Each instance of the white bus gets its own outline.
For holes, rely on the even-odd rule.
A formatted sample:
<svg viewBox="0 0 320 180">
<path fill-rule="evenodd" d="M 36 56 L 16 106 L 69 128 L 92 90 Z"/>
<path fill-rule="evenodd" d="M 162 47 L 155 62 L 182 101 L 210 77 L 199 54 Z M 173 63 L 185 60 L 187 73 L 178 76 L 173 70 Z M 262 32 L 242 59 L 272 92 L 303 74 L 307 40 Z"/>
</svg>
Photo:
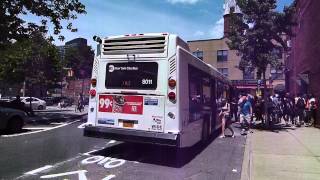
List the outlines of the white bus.
<svg viewBox="0 0 320 180">
<path fill-rule="evenodd" d="M 113 139 L 123 141 L 150 143 L 180 147 L 190 147 L 201 140 L 206 141 L 212 132 L 221 126 L 221 122 L 217 119 L 218 100 L 223 97 L 227 97 L 230 86 L 229 80 L 214 68 L 191 54 L 188 45 L 176 35 L 164 33 L 154 33 L 150 34 L 135 34 L 107 37 L 102 40 L 94 61 L 89 103 L 88 120 L 84 129 L 84 135 L 90 137 Z"/>
</svg>

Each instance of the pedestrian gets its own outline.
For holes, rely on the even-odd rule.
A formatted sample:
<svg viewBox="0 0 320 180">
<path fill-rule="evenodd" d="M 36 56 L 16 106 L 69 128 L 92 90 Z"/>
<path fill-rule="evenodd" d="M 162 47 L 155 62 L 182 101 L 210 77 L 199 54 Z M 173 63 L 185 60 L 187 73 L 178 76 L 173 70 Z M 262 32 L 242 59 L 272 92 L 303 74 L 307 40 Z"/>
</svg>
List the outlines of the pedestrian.
<svg viewBox="0 0 320 180">
<path fill-rule="evenodd" d="M 309 126 L 313 126 L 316 120 L 317 116 L 318 103 L 317 102 L 313 94 L 312 95 L 311 93 L 310 98 L 308 101 L 308 106 L 310 113 L 310 120 L 309 124 L 310 122 Z"/>
<path fill-rule="evenodd" d="M 242 130 L 241 134 L 243 135 L 246 134 L 245 130 L 252 132 L 250 129 L 250 125 L 251 117 L 253 112 L 252 111 L 252 106 L 249 100 L 246 96 L 247 95 L 243 95 L 243 100 L 240 111 L 240 122 Z"/>
<path fill-rule="evenodd" d="M 289 96 L 289 94 L 287 94 L 283 99 L 283 117 L 285 121 L 287 127 L 288 125 L 289 127 L 289 121 L 291 120 L 292 125 L 294 125 L 293 109 L 293 105 L 292 101 Z"/>
<path fill-rule="evenodd" d="M 255 99 L 255 113 L 256 121 L 261 121 L 262 124 L 264 124 L 263 114 L 264 110 L 264 105 L 261 97 L 260 96 L 256 96 Z"/>
<path fill-rule="evenodd" d="M 305 106 L 305 101 L 301 95 L 302 94 L 298 94 L 297 98 L 296 99 L 296 111 L 298 120 L 297 125 L 299 127 L 303 124 L 305 117 L 304 119 L 305 108 L 306 104 Z"/>
<path fill-rule="evenodd" d="M 236 122 L 238 121 L 238 105 L 236 97 L 233 97 L 230 105 L 231 110 L 230 115 L 230 119 L 232 120 L 233 118 L 235 123 Z"/>
<path fill-rule="evenodd" d="M 83 108 L 84 110 L 83 103 L 83 98 L 82 94 L 79 94 L 77 101 L 77 110 L 78 108 L 79 112 L 82 112 Z"/>
<path fill-rule="evenodd" d="M 220 138 L 224 138 L 225 136 L 225 129 L 229 129 L 230 130 L 232 135 L 230 136 L 234 138 L 234 136 L 235 138 L 234 131 L 231 126 L 230 111 L 230 105 L 227 101 L 226 99 L 222 99 L 222 104 L 221 102 L 222 107 L 220 112 L 219 115 L 220 119 L 221 117 L 222 123 L 222 133 L 220 137 Z"/>
</svg>

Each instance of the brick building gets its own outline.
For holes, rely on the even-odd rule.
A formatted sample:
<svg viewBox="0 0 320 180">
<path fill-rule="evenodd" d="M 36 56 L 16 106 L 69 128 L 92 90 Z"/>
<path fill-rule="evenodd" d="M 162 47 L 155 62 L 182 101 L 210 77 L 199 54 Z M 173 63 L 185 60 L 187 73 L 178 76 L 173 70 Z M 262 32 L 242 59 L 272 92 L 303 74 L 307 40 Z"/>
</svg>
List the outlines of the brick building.
<svg viewBox="0 0 320 180">
<path fill-rule="evenodd" d="M 249 92 L 247 93 L 256 94 L 257 87 L 256 72 L 242 72 L 238 67 L 241 57 L 237 55 L 237 50 L 230 50 L 226 42 L 228 40 L 226 36 L 230 28 L 230 14 L 235 13 L 240 16 L 241 16 L 240 8 L 236 4 L 236 0 L 226 0 L 224 6 L 224 36 L 219 39 L 193 40 L 188 42 L 190 49 L 193 53 L 196 56 L 215 67 L 223 74 L 227 76 L 240 91 Z M 276 86 L 284 86 L 285 81 L 284 80 L 285 76 L 284 75 L 283 70 L 278 70 L 269 67 L 266 73 L 266 77 L 272 79 L 272 81 L 268 81 L 267 84 L 269 89 L 272 89 Z M 280 53 L 279 59 L 284 63 L 284 54 Z"/>
<path fill-rule="evenodd" d="M 296 94 L 300 93 L 305 94 L 314 94 L 319 100 L 320 94 L 320 85 L 319 81 L 320 73 L 320 60 L 319 56 L 320 44 L 320 35 L 319 31 L 320 27 L 320 17 L 319 13 L 320 5 L 320 0 L 297 0 L 296 6 L 297 10 L 296 14 L 297 20 L 298 25 L 293 28 L 295 35 L 291 40 L 291 51 L 287 65 L 288 70 L 289 70 L 287 75 L 288 79 L 287 84 L 287 88 L 292 94 Z M 318 112 L 318 117 L 320 116 L 320 112 Z M 317 124 L 320 124 L 319 120 Z"/>
</svg>

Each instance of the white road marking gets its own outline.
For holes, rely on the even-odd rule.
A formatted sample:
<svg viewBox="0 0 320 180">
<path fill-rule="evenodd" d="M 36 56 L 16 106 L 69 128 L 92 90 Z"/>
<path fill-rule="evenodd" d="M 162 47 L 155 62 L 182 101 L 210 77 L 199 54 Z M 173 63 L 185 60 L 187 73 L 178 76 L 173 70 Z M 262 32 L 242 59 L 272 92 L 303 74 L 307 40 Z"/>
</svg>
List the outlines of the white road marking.
<svg viewBox="0 0 320 180">
<path fill-rule="evenodd" d="M 45 179 L 54 178 L 58 177 L 71 175 L 76 174 L 78 174 L 78 179 L 81 180 L 87 180 L 85 173 L 89 171 L 86 170 L 78 170 L 80 171 L 76 171 L 61 173 L 48 175 L 42 176 L 39 178 Z"/>
<path fill-rule="evenodd" d="M 110 144 L 116 143 L 116 141 L 115 140 L 111 140 L 107 143 Z"/>
<path fill-rule="evenodd" d="M 83 129 L 85 127 L 86 123 L 84 123 L 78 126 L 79 129 Z"/>
<path fill-rule="evenodd" d="M 46 166 L 33 170 L 25 173 L 23 174 L 30 175 L 35 175 L 40 172 L 51 168 L 52 167 L 54 166 L 50 165 L 46 165 Z"/>
<path fill-rule="evenodd" d="M 105 169 L 106 168 L 109 169 L 117 167 L 123 165 L 126 161 L 122 159 L 113 158 L 109 157 L 99 156 L 92 156 L 94 157 L 90 157 L 83 160 L 81 162 L 82 165 L 85 165 L 97 163 L 99 165 L 103 165 Z"/>
<path fill-rule="evenodd" d="M 233 169 L 232 172 L 236 173 L 237 171 L 237 169 Z"/>
<path fill-rule="evenodd" d="M 90 157 L 85 159 L 81 161 L 81 164 L 85 165 L 90 164 L 92 164 L 100 161 L 104 159 L 106 157 L 102 156 L 92 156 L 94 157 Z"/>
<path fill-rule="evenodd" d="M 56 125 L 60 125 L 65 123 L 61 123 L 53 122 L 49 124 Z"/>
<path fill-rule="evenodd" d="M 103 179 L 101 180 L 109 180 L 117 176 L 114 175 L 112 174 L 107 176 Z"/>
<path fill-rule="evenodd" d="M 101 150 L 102 149 L 96 149 L 98 150 L 94 150 L 84 153 L 83 154 L 83 155 L 90 156 L 92 152 L 93 153 Z"/>
<path fill-rule="evenodd" d="M 125 162 L 125 160 L 121 159 L 113 158 L 112 157 L 109 161 L 104 164 L 104 168 L 110 169 L 113 168 L 123 165 Z"/>
<path fill-rule="evenodd" d="M 31 130 L 41 130 L 46 129 L 50 129 L 53 127 L 27 127 L 29 128 L 24 128 L 22 129 Z"/>
<path fill-rule="evenodd" d="M 53 127 L 49 129 L 45 129 L 37 131 L 23 133 L 19 134 L 7 135 L 3 135 L 0 137 L 13 137 L 25 135 L 33 134 L 42 132 L 51 130 L 59 128 L 75 123 L 80 121 L 81 120 L 78 120 L 68 123 Z"/>
</svg>

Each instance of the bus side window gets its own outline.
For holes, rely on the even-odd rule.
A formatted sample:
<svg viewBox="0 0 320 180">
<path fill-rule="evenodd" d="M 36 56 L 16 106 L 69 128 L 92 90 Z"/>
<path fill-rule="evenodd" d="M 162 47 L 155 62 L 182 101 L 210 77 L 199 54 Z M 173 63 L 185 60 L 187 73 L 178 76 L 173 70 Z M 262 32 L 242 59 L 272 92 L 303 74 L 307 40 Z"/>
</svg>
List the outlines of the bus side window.
<svg viewBox="0 0 320 180">
<path fill-rule="evenodd" d="M 201 113 L 200 113 L 202 106 L 203 97 L 202 94 L 202 88 L 201 75 L 198 70 L 190 66 L 189 67 L 189 121 L 191 122 L 199 120 L 201 117 Z"/>
<path fill-rule="evenodd" d="M 204 105 L 209 106 L 211 107 L 212 103 L 211 100 L 211 88 L 210 79 L 209 77 L 205 77 L 203 78 L 202 79 L 202 87 L 203 97 L 203 101 Z"/>
</svg>

